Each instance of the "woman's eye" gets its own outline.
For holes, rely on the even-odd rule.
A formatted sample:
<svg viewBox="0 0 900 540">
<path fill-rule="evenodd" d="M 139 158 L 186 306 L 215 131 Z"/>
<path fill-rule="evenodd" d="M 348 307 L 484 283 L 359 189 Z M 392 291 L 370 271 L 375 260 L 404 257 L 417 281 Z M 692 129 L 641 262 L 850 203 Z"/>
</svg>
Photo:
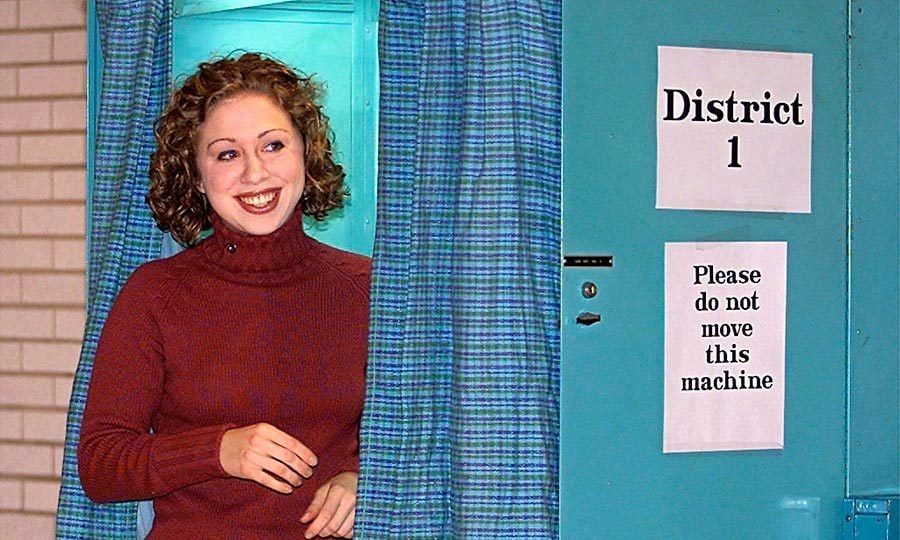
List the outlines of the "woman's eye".
<svg viewBox="0 0 900 540">
<path fill-rule="evenodd" d="M 220 152 L 217 156 L 217 160 L 222 161 L 229 161 L 237 157 L 237 152 L 233 150 L 227 150 Z"/>
<path fill-rule="evenodd" d="M 275 152 L 279 151 L 285 147 L 284 142 L 276 140 L 267 144 L 265 147 L 265 151 Z"/>
</svg>

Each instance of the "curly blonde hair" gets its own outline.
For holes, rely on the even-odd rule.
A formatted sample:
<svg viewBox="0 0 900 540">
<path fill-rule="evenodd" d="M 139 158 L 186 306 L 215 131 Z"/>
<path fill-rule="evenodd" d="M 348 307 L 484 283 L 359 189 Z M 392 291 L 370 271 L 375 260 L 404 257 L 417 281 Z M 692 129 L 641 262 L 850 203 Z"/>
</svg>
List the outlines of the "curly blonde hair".
<svg viewBox="0 0 900 540">
<path fill-rule="evenodd" d="M 301 76 L 280 62 L 256 53 L 246 53 L 236 58 L 228 57 L 200 64 L 196 73 L 188 77 L 174 93 L 166 109 L 154 126 L 158 150 L 151 155 L 150 171 L 151 187 L 146 199 L 159 229 L 170 232 L 175 240 L 183 246 L 191 246 L 197 241 L 202 231 L 210 228 L 208 200 L 200 190 L 201 180 L 196 163 L 195 147 L 198 130 L 213 106 L 220 101 L 247 92 L 268 96 L 288 114 L 304 141 L 306 178 L 300 205 L 304 213 L 322 221 L 331 210 L 341 207 L 348 192 L 344 185 L 345 170 L 333 161 L 331 134 L 328 120 L 318 104 L 322 91 L 321 87 L 309 77 Z"/>
</svg>

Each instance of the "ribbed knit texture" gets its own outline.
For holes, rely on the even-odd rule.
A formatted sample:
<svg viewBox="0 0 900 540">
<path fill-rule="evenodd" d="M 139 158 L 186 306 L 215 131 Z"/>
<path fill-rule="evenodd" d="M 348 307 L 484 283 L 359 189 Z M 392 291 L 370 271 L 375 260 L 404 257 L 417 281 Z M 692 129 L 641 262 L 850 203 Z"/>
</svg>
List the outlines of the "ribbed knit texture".
<svg viewBox="0 0 900 540">
<path fill-rule="evenodd" d="M 150 538 L 195 537 L 283 538 L 300 536 L 306 527 L 299 520 L 319 486 L 339 472 L 358 469 L 358 426 L 363 403 L 369 297 L 370 260 L 320 244 L 302 233 L 302 216 L 296 212 L 281 229 L 264 237 L 234 233 L 213 216 L 215 233 L 197 246 L 168 259 L 146 263 L 129 278 L 111 310 L 98 347 L 81 433 L 79 464 L 83 488 L 94 500 L 111 501 L 153 498 L 156 515 Z M 313 476 L 290 495 L 282 495 L 250 481 L 227 477 L 218 460 L 221 437 L 227 429 L 266 421 L 305 443 L 320 459 Z"/>
</svg>

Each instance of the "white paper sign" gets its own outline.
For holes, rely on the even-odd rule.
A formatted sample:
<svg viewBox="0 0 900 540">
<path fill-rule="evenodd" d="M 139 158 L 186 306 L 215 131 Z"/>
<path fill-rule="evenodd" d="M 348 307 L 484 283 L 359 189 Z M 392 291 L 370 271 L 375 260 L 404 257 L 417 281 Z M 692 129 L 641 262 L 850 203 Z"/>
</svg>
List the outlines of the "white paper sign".
<svg viewBox="0 0 900 540">
<path fill-rule="evenodd" d="M 734 243 L 667 243 L 665 249 L 665 369 L 664 452 L 682 452 L 769 449 L 783 449 L 786 268 L 786 242 L 738 242 Z"/>
<path fill-rule="evenodd" d="M 813 114 L 811 54 L 690 48 L 660 46 L 658 50 L 657 133 L 657 208 L 810 213 L 810 194 L 811 130 Z"/>
</svg>

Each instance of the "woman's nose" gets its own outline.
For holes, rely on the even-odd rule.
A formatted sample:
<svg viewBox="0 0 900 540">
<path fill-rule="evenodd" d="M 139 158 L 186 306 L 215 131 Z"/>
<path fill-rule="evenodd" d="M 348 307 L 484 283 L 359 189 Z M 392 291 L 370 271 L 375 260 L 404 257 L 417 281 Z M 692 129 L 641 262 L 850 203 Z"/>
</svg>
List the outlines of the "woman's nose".
<svg viewBox="0 0 900 540">
<path fill-rule="evenodd" d="M 242 179 L 245 183 L 252 184 L 258 184 L 265 180 L 267 176 L 267 171 L 263 162 L 255 153 L 249 153 L 246 160 L 244 173 Z"/>
</svg>

